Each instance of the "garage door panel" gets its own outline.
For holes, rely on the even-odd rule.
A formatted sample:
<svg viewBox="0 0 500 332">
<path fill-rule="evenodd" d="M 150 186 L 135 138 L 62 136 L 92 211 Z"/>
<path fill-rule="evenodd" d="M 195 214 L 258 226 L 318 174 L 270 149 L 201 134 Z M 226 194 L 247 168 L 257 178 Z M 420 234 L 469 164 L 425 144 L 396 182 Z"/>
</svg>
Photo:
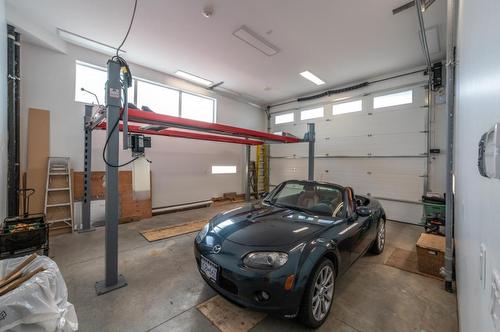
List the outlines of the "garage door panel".
<svg viewBox="0 0 500 332">
<path fill-rule="evenodd" d="M 367 133 L 377 134 L 394 133 L 405 133 L 425 131 L 426 129 L 426 123 L 427 113 L 426 109 L 420 108 L 396 111 L 378 112 L 376 110 L 372 111 L 372 115 L 367 117 L 366 124 L 367 128 L 366 129 Z"/>
<path fill-rule="evenodd" d="M 340 156 L 351 156 L 368 155 L 369 151 L 369 147 L 367 145 L 369 142 L 369 138 L 365 136 L 363 137 L 340 137 L 326 141 L 318 141 L 316 145 L 316 150 L 317 154 L 323 155 Z"/>
<path fill-rule="evenodd" d="M 305 123 L 289 123 L 287 124 L 277 125 L 273 126 L 272 132 L 286 132 L 300 138 L 303 138 L 305 133 L 307 132 L 307 124 Z"/>
<path fill-rule="evenodd" d="M 397 156 L 420 155 L 426 151 L 426 135 L 423 133 L 414 133 L 410 134 L 398 134 L 376 135 L 369 137 L 367 145 L 370 149 L 370 152 L 374 155 L 395 155 Z"/>
<path fill-rule="evenodd" d="M 426 158 L 344 158 L 317 158 L 316 161 L 317 168 L 319 172 L 323 172 L 328 171 L 332 173 L 339 171 L 358 173 L 364 173 L 369 172 L 408 175 L 414 175 L 419 176 L 425 174 Z"/>
<path fill-rule="evenodd" d="M 282 182 L 287 180 L 298 179 L 300 180 L 307 179 L 307 163 L 306 159 L 271 159 L 270 166 L 270 185 L 277 185 Z"/>
<path fill-rule="evenodd" d="M 417 224 L 421 224 L 422 210 L 422 206 L 415 204 L 404 203 L 388 201 L 384 200 L 379 200 L 386 213 L 387 219 L 391 220 L 395 220 L 410 223 Z"/>
<path fill-rule="evenodd" d="M 426 151 L 426 136 L 422 133 L 415 133 L 413 134 L 394 134 L 367 136 L 351 137 L 340 137 L 328 140 L 317 140 L 316 145 L 316 150 L 318 155 L 343 156 L 365 156 L 369 155 L 390 156 L 416 156 L 420 155 Z"/>
<path fill-rule="evenodd" d="M 289 144 L 272 144 L 270 149 L 271 157 L 284 157 L 301 156 L 303 157 L 308 155 L 308 143 L 293 143 Z"/>
</svg>

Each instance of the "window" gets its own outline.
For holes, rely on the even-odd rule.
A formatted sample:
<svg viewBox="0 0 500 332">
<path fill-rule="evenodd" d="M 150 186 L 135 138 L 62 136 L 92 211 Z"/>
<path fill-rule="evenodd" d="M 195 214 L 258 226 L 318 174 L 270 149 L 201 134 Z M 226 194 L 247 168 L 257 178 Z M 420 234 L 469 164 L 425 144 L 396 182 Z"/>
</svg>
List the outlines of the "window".
<svg viewBox="0 0 500 332">
<path fill-rule="evenodd" d="M 323 107 L 317 108 L 306 110 L 301 111 L 300 117 L 301 115 L 301 120 L 305 120 L 310 119 L 319 118 L 324 116 L 324 108 Z"/>
<path fill-rule="evenodd" d="M 212 174 L 233 174 L 237 173 L 237 167 L 235 166 L 214 166 L 216 165 L 212 166 Z"/>
<path fill-rule="evenodd" d="M 181 116 L 183 118 L 201 121 L 213 123 L 215 122 L 215 99 L 203 97 L 183 92 L 182 91 Z"/>
<path fill-rule="evenodd" d="M 104 104 L 105 100 L 104 91 L 105 93 L 105 84 L 107 80 L 107 74 L 105 70 L 101 69 L 81 63 L 77 62 L 76 65 L 75 94 L 75 101 L 79 102 L 96 104 L 96 100 L 94 96 L 80 89 L 83 88 L 91 92 L 96 94 L 100 104 Z"/>
<path fill-rule="evenodd" d="M 376 109 L 380 108 L 400 105 L 409 104 L 413 103 L 413 90 L 408 90 L 402 92 L 394 93 L 378 96 L 373 98 L 373 108 Z"/>
<path fill-rule="evenodd" d="M 137 106 L 140 108 L 146 106 L 157 113 L 174 116 L 179 116 L 179 91 L 155 84 L 139 80 L 137 82 Z"/>
<path fill-rule="evenodd" d="M 132 82 L 132 86 L 128 90 L 128 99 L 129 103 L 133 103 L 139 108 L 147 107 L 156 113 L 213 123 L 216 123 L 216 99 L 202 96 L 167 87 L 161 84 L 134 77 Z M 105 86 L 107 79 L 107 72 L 105 68 L 77 61 L 76 62 L 75 89 L 75 101 L 92 104 L 97 104 L 96 98 L 91 94 L 80 89 L 83 88 L 97 95 L 100 104 L 105 105 Z"/>
<path fill-rule="evenodd" d="M 278 115 L 275 116 L 275 124 L 282 124 L 292 122 L 294 121 L 294 113 L 292 112 L 293 113 L 289 113 Z"/>
<path fill-rule="evenodd" d="M 105 104 L 105 86 L 107 79 L 107 71 L 103 68 L 76 61 L 75 90 L 75 101 L 92 104 L 96 104 L 96 98 L 91 94 L 80 89 L 83 88 L 97 95 L 100 104 Z M 134 85 L 128 89 L 128 102 L 134 102 Z M 134 79 L 133 83 L 135 83 Z"/>
<path fill-rule="evenodd" d="M 353 101 L 347 102 L 332 105 L 332 115 L 336 115 L 349 113 L 362 111 L 362 100 L 357 100 Z"/>
</svg>

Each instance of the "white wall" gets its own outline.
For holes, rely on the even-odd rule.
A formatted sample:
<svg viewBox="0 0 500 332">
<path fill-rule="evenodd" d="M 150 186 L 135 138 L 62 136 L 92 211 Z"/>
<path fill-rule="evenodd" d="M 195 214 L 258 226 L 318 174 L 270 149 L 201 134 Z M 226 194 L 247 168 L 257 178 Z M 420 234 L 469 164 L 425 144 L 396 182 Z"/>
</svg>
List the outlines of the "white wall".
<svg viewBox="0 0 500 332">
<path fill-rule="evenodd" d="M 460 326 L 461 331 L 495 331 L 489 311 L 492 275 L 494 269 L 500 274 L 500 180 L 483 178 L 479 175 L 477 167 L 478 143 L 482 134 L 492 127 L 495 123 L 500 122 L 500 49 L 499 37 L 500 31 L 500 2 L 495 0 L 481 0 L 471 1 L 459 0 L 459 10 L 457 52 L 456 137 L 456 161 L 455 172 L 456 182 L 455 217 L 456 264 Z M 486 246 L 486 288 L 482 288 L 479 276 L 480 258 L 479 254 L 481 242 Z M 500 324 L 495 330 L 500 331 Z"/>
<path fill-rule="evenodd" d="M 3 220 L 7 213 L 7 136 L 7 85 L 6 81 L 7 73 L 7 36 L 5 16 L 5 4 L 4 0 L 0 0 L 0 77 L 3 79 L 0 79 L 0 219 Z"/>
<path fill-rule="evenodd" d="M 22 43 L 21 54 L 22 101 L 21 106 L 21 168 L 26 169 L 27 112 L 30 107 L 48 109 L 51 113 L 50 156 L 70 156 L 74 170 L 83 170 L 83 123 L 84 105 L 74 101 L 75 81 L 75 61 L 78 60 L 105 67 L 109 57 L 80 47 L 68 45 L 68 53 L 64 54 L 27 43 Z M 153 137 L 152 147 L 147 153 L 147 157 L 152 161 L 153 207 L 159 207 L 205 200 L 229 191 L 242 192 L 244 163 L 243 147 L 239 145 L 163 137 Z M 201 94 L 209 95 L 217 99 L 217 122 L 258 130 L 264 130 L 264 112 L 248 105 L 210 92 L 168 75 L 139 66 L 131 65 L 131 71 L 135 76 Z M 96 131 L 94 135 L 92 170 L 105 170 L 101 155 L 104 142 L 104 132 Z M 214 175 L 210 174 L 212 164 L 218 163 L 238 165 L 238 174 L 230 175 Z M 120 161 L 130 160 L 130 152 L 120 154 Z"/>
</svg>

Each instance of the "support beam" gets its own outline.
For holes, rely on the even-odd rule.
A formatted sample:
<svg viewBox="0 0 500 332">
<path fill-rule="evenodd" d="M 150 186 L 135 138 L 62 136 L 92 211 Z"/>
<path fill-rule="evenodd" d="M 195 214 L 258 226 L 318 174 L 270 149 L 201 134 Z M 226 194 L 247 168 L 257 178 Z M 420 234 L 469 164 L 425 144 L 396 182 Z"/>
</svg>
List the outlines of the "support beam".
<svg viewBox="0 0 500 332">
<path fill-rule="evenodd" d="M 250 144 L 245 146 L 246 152 L 246 156 L 245 160 L 246 164 L 245 171 L 246 182 L 245 191 L 245 201 L 250 203 L 251 186 L 250 167 L 251 169 L 250 163 L 251 165 L 251 148 Z"/>
<path fill-rule="evenodd" d="M 91 181 L 92 147 L 92 130 L 88 124 L 91 121 L 93 105 L 85 105 L 84 126 L 84 174 L 83 185 L 84 193 L 83 191 L 82 210 L 82 222 L 81 227 L 78 231 L 79 233 L 92 231 L 95 229 L 91 227 Z"/>
<path fill-rule="evenodd" d="M 308 123 L 308 131 L 307 135 L 308 145 L 308 180 L 310 181 L 314 181 L 314 170 L 315 148 L 315 124 L 313 123 Z"/>
<path fill-rule="evenodd" d="M 453 273 L 454 251 L 453 237 L 454 219 L 454 197 L 453 186 L 454 164 L 454 140 L 455 106 L 454 102 L 455 96 L 455 80 L 456 50 L 457 12 L 457 0 L 447 0 L 447 44 L 446 67 L 446 92 L 447 124 L 448 129 L 447 144 L 446 203 L 446 219 L 445 234 L 446 238 L 444 275 L 445 273 L 445 289 L 449 292 L 453 292 Z"/>
<path fill-rule="evenodd" d="M 107 72 L 108 78 L 106 85 L 106 97 L 107 115 L 106 122 L 110 124 L 107 128 L 106 134 L 107 140 L 107 146 L 106 157 L 107 161 L 106 172 L 105 232 L 105 280 L 96 283 L 96 291 L 98 295 L 101 295 L 127 285 L 123 276 L 118 275 L 118 229 L 119 207 L 118 175 L 119 153 L 119 130 L 112 127 L 120 121 L 121 101 L 121 93 L 122 89 L 120 79 L 120 71 L 121 67 L 119 63 L 109 59 Z"/>
<path fill-rule="evenodd" d="M 20 46 L 20 35 L 13 26 L 8 25 L 7 42 L 8 48 L 7 65 L 8 77 L 7 75 L 8 87 L 7 91 L 8 96 L 7 125 L 8 132 L 7 151 L 8 155 L 7 186 L 7 216 L 15 216 L 19 214 L 19 194 L 20 172 L 19 134 L 20 132 L 19 126 L 20 122 L 19 118 L 20 110 L 20 98 L 19 94 L 20 86 L 20 70 L 19 66 Z"/>
</svg>

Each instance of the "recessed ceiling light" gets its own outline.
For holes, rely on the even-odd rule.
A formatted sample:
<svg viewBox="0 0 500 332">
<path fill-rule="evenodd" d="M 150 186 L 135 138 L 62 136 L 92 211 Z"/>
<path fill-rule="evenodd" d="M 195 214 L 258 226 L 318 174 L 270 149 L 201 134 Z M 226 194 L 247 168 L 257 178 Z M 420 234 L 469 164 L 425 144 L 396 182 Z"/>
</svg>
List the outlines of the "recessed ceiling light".
<svg viewBox="0 0 500 332">
<path fill-rule="evenodd" d="M 301 76 L 316 84 L 317 85 L 321 85 L 325 84 L 325 82 L 309 71 L 305 71 L 299 74 L 301 75 Z"/>
<path fill-rule="evenodd" d="M 112 46 L 96 41 L 69 31 L 57 27 L 57 31 L 60 38 L 72 44 L 73 44 L 102 53 L 106 54 L 111 55 L 116 53 L 116 48 Z M 119 53 L 127 53 L 122 49 L 120 49 Z"/>
<path fill-rule="evenodd" d="M 179 70 L 177 71 L 176 71 L 175 75 L 182 78 L 199 84 L 207 86 L 209 86 L 214 83 L 213 82 L 208 80 L 189 73 Z"/>
<path fill-rule="evenodd" d="M 245 26 L 241 26 L 240 28 L 233 33 L 234 36 L 260 51 L 268 56 L 272 56 L 278 53 L 279 49 L 266 40 L 261 36 L 256 33 Z"/>
</svg>

